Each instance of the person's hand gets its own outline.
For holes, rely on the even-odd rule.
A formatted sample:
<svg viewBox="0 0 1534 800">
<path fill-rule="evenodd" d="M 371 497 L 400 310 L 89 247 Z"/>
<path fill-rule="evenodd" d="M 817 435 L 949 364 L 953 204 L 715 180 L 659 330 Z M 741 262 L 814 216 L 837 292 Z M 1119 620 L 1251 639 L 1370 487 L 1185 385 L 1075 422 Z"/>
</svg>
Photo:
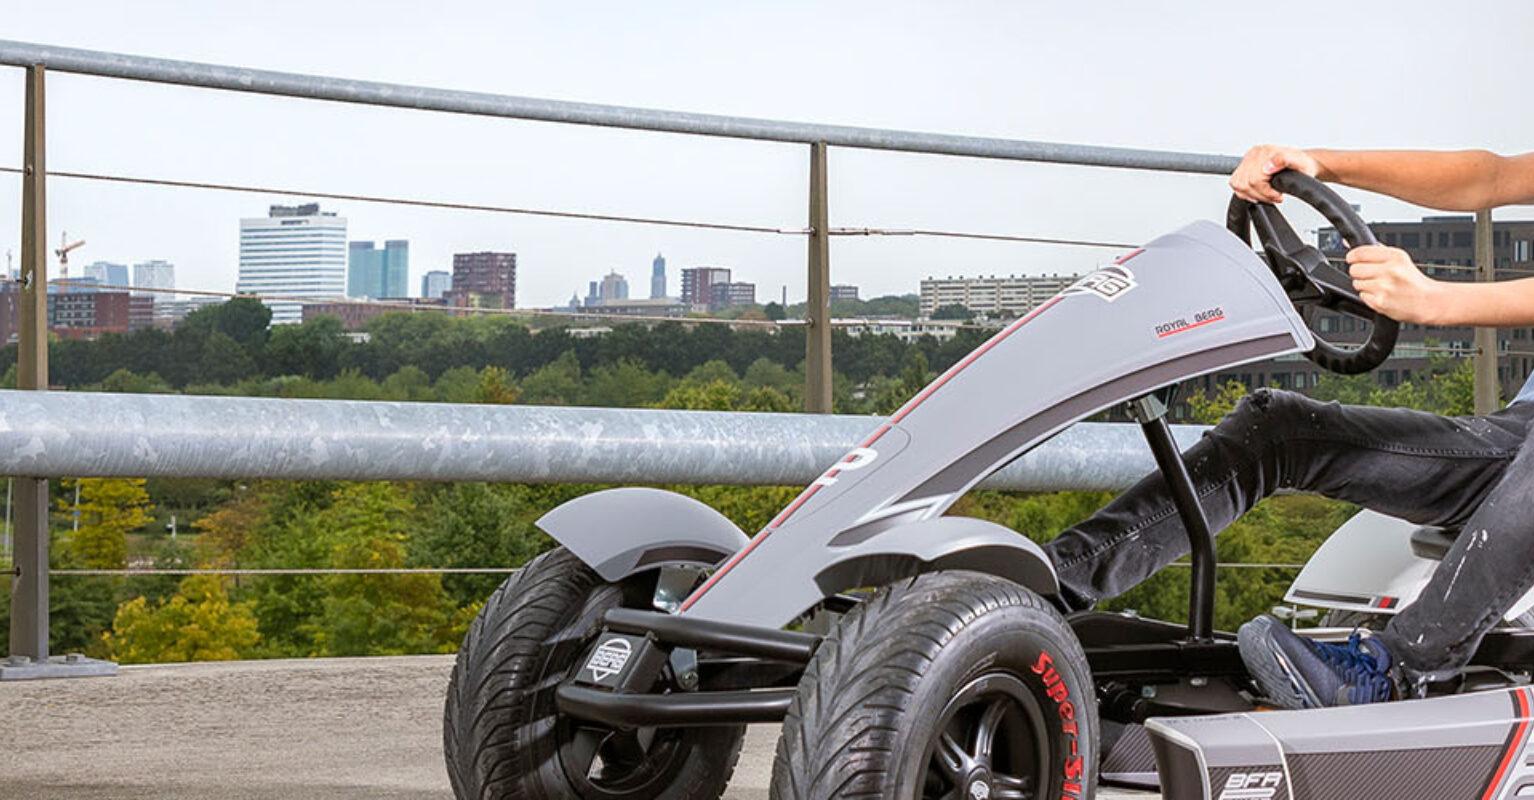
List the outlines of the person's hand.
<svg viewBox="0 0 1534 800">
<path fill-rule="evenodd" d="M 1405 250 L 1381 245 L 1368 245 L 1350 249 L 1346 257 L 1355 289 L 1367 305 L 1384 316 L 1403 323 L 1433 324 L 1440 309 L 1439 296 L 1444 285 L 1422 273 Z"/>
<path fill-rule="evenodd" d="M 1271 185 L 1271 176 L 1285 169 L 1291 169 L 1318 178 L 1322 165 L 1304 149 L 1275 145 L 1265 144 L 1251 147 L 1229 179 L 1229 185 L 1237 195 L 1248 201 L 1277 204 L 1282 202 L 1282 194 Z"/>
</svg>

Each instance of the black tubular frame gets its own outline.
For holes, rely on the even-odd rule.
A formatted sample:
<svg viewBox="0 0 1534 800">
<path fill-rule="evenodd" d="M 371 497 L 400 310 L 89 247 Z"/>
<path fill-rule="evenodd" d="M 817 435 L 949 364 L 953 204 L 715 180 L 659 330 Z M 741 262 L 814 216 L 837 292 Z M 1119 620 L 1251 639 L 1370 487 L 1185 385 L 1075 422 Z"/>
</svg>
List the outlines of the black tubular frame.
<svg viewBox="0 0 1534 800">
<path fill-rule="evenodd" d="M 787 688 L 746 691 L 653 694 L 631 694 L 617 693 L 565 683 L 556 690 L 558 708 L 566 715 L 623 729 L 645 727 L 709 727 L 742 724 L 782 722 L 797 692 L 795 688 Z"/>
<path fill-rule="evenodd" d="M 1175 506 L 1184 525 L 1190 545 L 1191 567 L 1190 603 L 1188 631 L 1190 640 L 1201 642 L 1212 641 L 1216 585 L 1216 559 L 1211 532 L 1193 481 L 1166 420 L 1167 407 L 1171 399 L 1170 390 L 1146 396 L 1130 402 L 1130 412 L 1140 424 L 1163 479 L 1167 482 Z"/>
<path fill-rule="evenodd" d="M 821 637 L 810 634 L 681 617 L 670 614 L 632 609 L 615 608 L 605 612 L 603 620 L 608 630 L 634 635 L 649 636 L 668 645 L 717 651 L 797 664 L 808 664 L 820 643 Z"/>
<path fill-rule="evenodd" d="M 582 685 L 572 680 L 555 690 L 558 709 L 569 716 L 618 728 L 657 727 L 706 727 L 783 721 L 798 689 L 791 687 L 756 688 L 655 693 L 611 690 Z M 643 637 L 668 652 L 674 649 L 691 649 L 746 657 L 738 664 L 720 664 L 722 670 L 750 671 L 753 665 L 768 675 L 795 675 L 811 660 L 822 639 L 817 635 L 721 622 L 693 619 L 657 612 L 617 608 L 605 612 L 603 620 L 605 631 Z"/>
</svg>

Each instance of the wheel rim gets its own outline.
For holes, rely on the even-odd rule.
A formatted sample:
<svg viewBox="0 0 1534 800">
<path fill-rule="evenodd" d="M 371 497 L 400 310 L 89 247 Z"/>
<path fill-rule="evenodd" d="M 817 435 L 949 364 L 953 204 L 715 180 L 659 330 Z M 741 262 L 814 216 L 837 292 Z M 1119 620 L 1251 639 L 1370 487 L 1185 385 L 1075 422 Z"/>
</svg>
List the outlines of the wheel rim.
<svg viewBox="0 0 1534 800">
<path fill-rule="evenodd" d="M 937 728 L 926 749 L 922 800 L 1033 800 L 1044 797 L 1051 755 L 1044 714 L 1035 696 L 1021 680 L 1007 673 L 993 673 L 979 677 L 960 690 L 939 715 Z"/>
<path fill-rule="evenodd" d="M 580 790 L 582 797 L 615 798 L 654 797 L 653 786 L 668 784 L 687 749 L 679 729 L 658 729 L 615 730 L 563 720 L 559 724 L 560 761 L 571 783 Z"/>
</svg>

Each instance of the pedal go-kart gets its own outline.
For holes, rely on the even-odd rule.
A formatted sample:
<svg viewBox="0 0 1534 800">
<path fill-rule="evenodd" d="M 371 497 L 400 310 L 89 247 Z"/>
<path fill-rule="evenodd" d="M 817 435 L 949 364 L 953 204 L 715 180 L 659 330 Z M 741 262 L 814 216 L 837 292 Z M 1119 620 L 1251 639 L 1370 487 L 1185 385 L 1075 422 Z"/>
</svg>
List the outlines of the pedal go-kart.
<svg viewBox="0 0 1534 800">
<path fill-rule="evenodd" d="M 1374 368 L 1392 351 L 1398 326 L 1366 308 L 1343 273 L 1302 241 L 1274 207 L 1232 201 L 1226 227 L 1197 221 L 1086 277 L 1003 330 L 936 379 L 816 480 L 753 539 L 696 500 L 653 489 L 623 488 L 589 494 L 550 511 L 538 524 L 563 546 L 529 563 L 490 597 L 460 649 L 444 712 L 448 771 L 458 798 L 713 799 L 725 792 L 749 723 L 782 723 L 770 793 L 778 799 L 1085 800 L 1104 782 L 1160 788 L 1167 798 L 1513 798 L 1534 782 L 1529 733 L 1534 632 L 1510 627 L 1488 636 L 1466 678 L 1426 699 L 1328 710 L 1266 711 L 1229 635 L 1212 630 L 1215 566 L 1209 528 L 1165 418 L 1169 388 L 1188 378 L 1275 356 L 1301 352 L 1327 369 L 1352 374 Z M 1059 614 L 1055 570 L 1039 546 L 1003 525 L 942 514 L 978 481 L 1078 420 L 1123 403 L 1140 424 L 1190 537 L 1190 623 L 1185 626 L 1114 613 Z M 1376 566 L 1363 580 L 1340 569 L 1325 550 L 1297 581 L 1289 600 L 1370 618 L 1409 602 L 1443 536 L 1379 517 L 1361 517 L 1335 547 L 1367 547 Z M 1274 185 L 1319 210 L 1353 246 L 1375 241 L 1360 217 L 1329 188 L 1300 174 L 1283 173 Z M 1368 340 L 1355 349 L 1317 338 L 1300 311 L 1315 306 L 1372 320 Z M 1253 226 L 1266 255 L 1260 259 L 1246 239 Z M 1349 631 L 1331 627 L 1311 635 L 1343 638 Z"/>
</svg>

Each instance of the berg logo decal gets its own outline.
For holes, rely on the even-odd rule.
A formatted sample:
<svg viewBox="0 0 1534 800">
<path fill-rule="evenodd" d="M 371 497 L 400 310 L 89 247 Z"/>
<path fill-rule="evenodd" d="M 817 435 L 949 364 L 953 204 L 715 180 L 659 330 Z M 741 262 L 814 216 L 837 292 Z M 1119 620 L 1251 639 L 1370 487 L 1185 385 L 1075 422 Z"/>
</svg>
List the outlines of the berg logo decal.
<svg viewBox="0 0 1534 800">
<path fill-rule="evenodd" d="M 1157 338 L 1164 338 L 1225 320 L 1225 313 L 1221 307 L 1214 307 L 1195 313 L 1190 321 L 1186 317 L 1156 325 L 1155 330 Z"/>
<path fill-rule="evenodd" d="M 1082 779 L 1085 765 L 1079 750 L 1079 728 L 1076 718 L 1076 709 L 1071 699 L 1069 687 L 1054 667 L 1054 659 L 1048 651 L 1043 650 L 1029 670 L 1040 677 L 1045 687 L 1045 694 L 1054 702 L 1061 720 L 1062 732 L 1066 738 L 1068 754 L 1062 767 L 1062 777 L 1061 800 L 1079 800 L 1083 795 Z"/>
<path fill-rule="evenodd" d="M 835 484 L 840 473 L 862 469 L 872 464 L 878 458 L 878 452 L 872 448 L 860 447 L 852 450 L 840 461 L 814 481 L 812 485 L 827 486 Z"/>
<path fill-rule="evenodd" d="M 1125 265 L 1115 264 L 1097 270 L 1080 279 L 1062 291 L 1060 295 L 1092 294 L 1110 303 L 1128 293 L 1138 286 L 1135 276 Z"/>
<path fill-rule="evenodd" d="M 632 646 L 626 639 L 616 638 L 602 643 L 593 653 L 584 668 L 591 673 L 594 681 L 601 682 L 622 672 L 632 654 Z"/>
<path fill-rule="evenodd" d="M 1218 800 L 1269 800 L 1277 795 L 1283 779 L 1282 771 L 1260 770 L 1258 771 L 1233 773 L 1227 779 Z"/>
</svg>

